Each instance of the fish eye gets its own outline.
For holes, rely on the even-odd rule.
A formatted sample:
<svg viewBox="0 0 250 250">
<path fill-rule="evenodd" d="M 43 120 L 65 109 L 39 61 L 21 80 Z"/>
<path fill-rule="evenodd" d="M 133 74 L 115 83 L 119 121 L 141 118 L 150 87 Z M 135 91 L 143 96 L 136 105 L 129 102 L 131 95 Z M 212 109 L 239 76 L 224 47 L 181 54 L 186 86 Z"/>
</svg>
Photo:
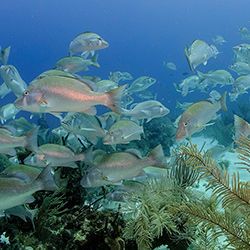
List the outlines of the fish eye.
<svg viewBox="0 0 250 250">
<path fill-rule="evenodd" d="M 25 95 L 29 95 L 29 91 L 25 91 L 24 94 Z"/>
<path fill-rule="evenodd" d="M 182 124 L 186 127 L 188 124 L 189 123 L 185 122 Z"/>
<path fill-rule="evenodd" d="M 98 38 L 98 40 L 102 41 L 102 38 Z"/>
</svg>

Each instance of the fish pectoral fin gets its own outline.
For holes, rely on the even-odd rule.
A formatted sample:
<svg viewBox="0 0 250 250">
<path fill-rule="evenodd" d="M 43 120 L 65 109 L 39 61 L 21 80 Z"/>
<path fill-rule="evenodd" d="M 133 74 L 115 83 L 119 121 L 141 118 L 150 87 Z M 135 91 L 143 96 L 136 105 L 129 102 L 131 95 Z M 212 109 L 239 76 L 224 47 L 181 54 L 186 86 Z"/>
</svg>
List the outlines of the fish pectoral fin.
<svg viewBox="0 0 250 250">
<path fill-rule="evenodd" d="M 210 126 L 216 123 L 214 121 L 213 123 L 209 123 L 202 125 L 196 125 L 196 128 L 201 128 L 202 129 L 208 127 L 206 126 Z"/>
<path fill-rule="evenodd" d="M 96 115 L 97 111 L 95 107 L 90 107 L 86 109 L 81 111 L 83 113 L 91 115 Z"/>
<path fill-rule="evenodd" d="M 203 65 L 206 65 L 207 63 L 207 61 L 203 62 Z"/>
</svg>

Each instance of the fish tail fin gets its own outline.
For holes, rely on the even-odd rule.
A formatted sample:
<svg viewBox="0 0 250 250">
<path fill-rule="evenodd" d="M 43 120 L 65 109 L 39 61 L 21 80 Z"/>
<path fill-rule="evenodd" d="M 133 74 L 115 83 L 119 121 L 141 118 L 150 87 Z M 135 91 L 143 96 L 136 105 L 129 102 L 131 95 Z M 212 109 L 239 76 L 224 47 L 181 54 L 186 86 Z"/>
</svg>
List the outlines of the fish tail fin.
<svg viewBox="0 0 250 250">
<path fill-rule="evenodd" d="M 38 152 L 37 141 L 37 137 L 39 129 L 39 126 L 36 127 L 32 129 L 28 132 L 27 132 L 25 136 L 26 136 L 26 142 L 25 147 L 30 150 L 34 152 Z"/>
<path fill-rule="evenodd" d="M 87 148 L 84 152 L 78 155 L 79 160 L 82 161 L 83 161 L 88 164 L 89 163 L 91 163 L 93 159 L 93 145 L 91 145 L 91 146 Z"/>
<path fill-rule="evenodd" d="M 51 172 L 51 168 L 50 163 L 40 174 L 36 179 L 35 182 L 40 182 L 41 184 L 41 190 L 45 190 L 52 191 L 58 190 L 58 187 L 55 182 L 53 176 Z"/>
<path fill-rule="evenodd" d="M 108 95 L 107 101 L 109 102 L 105 105 L 109 108 L 114 112 L 118 114 L 121 114 L 121 102 L 123 94 L 123 92 L 125 89 L 127 85 L 124 85 L 112 90 L 111 90 L 105 93 Z"/>
<path fill-rule="evenodd" d="M 220 110 L 225 111 L 227 111 L 226 100 L 227 91 L 225 91 L 222 95 L 218 101 L 218 103 L 219 101 L 221 106 Z"/>
<path fill-rule="evenodd" d="M 100 67 L 99 63 L 97 62 L 98 56 L 98 54 L 94 54 L 96 55 L 93 55 L 90 59 L 92 63 L 92 66 L 99 67 Z"/>
<path fill-rule="evenodd" d="M 194 70 L 192 66 L 192 64 L 189 57 L 187 49 L 189 48 L 186 47 L 184 51 L 185 55 L 189 65 L 191 71 L 194 72 Z"/>
<path fill-rule="evenodd" d="M 199 78 L 199 83 L 200 83 L 205 80 L 205 75 L 204 77 L 205 74 L 197 70 L 196 71 Z"/>
<path fill-rule="evenodd" d="M 166 169 L 170 167 L 167 165 L 166 158 L 163 152 L 162 145 L 160 144 L 152 150 L 148 155 L 147 157 L 148 157 L 152 165 L 152 166 L 160 168 L 164 168 Z"/>
<path fill-rule="evenodd" d="M 10 46 L 6 48 L 0 52 L 0 60 L 4 66 L 5 64 L 6 66 L 9 57 L 11 46 Z"/>
</svg>

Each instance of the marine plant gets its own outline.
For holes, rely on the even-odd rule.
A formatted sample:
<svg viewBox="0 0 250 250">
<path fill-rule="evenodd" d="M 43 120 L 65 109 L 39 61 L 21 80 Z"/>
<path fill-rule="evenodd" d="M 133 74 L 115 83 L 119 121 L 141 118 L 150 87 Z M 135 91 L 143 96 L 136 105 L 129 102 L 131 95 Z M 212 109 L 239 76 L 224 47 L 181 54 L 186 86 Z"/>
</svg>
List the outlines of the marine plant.
<svg viewBox="0 0 250 250">
<path fill-rule="evenodd" d="M 130 212 L 130 218 L 127 220 L 124 232 L 124 236 L 127 240 L 132 239 L 136 241 L 138 249 L 153 249 L 162 245 L 168 245 L 169 249 L 182 250 L 186 249 L 190 243 L 191 236 L 194 232 L 192 225 L 184 226 L 187 217 L 177 214 L 171 213 L 171 207 L 173 203 L 182 203 L 183 200 L 193 200 L 195 197 L 188 187 L 193 184 L 198 177 L 194 170 L 190 170 L 183 164 L 179 167 L 177 167 L 178 157 L 172 165 L 172 167 L 167 176 L 159 180 L 155 179 L 149 180 L 141 190 L 141 191 L 134 193 L 127 201 L 129 207 L 127 212 Z"/>
<path fill-rule="evenodd" d="M 201 243 L 199 249 L 217 249 L 215 248 L 208 248 L 209 242 L 225 237 L 225 244 L 224 249 L 250 249 L 250 188 L 248 182 L 241 181 L 240 178 L 239 172 L 234 172 L 232 176 L 229 176 L 229 174 L 225 167 L 222 170 L 215 162 L 205 151 L 200 151 L 195 144 L 190 143 L 190 146 L 180 146 L 180 155 L 187 166 L 194 168 L 200 173 L 200 179 L 204 178 L 207 182 L 206 191 L 210 190 L 213 198 L 217 201 L 214 205 L 207 205 L 203 200 L 191 201 L 187 201 L 183 200 L 182 204 L 178 203 L 172 209 L 177 213 L 185 213 L 189 218 L 186 223 L 194 223 L 200 232 L 207 234 L 207 243 L 202 247 Z M 236 143 L 241 147 L 236 151 L 239 153 L 239 157 L 242 161 L 241 164 L 244 164 L 249 172 L 250 166 L 250 140 L 244 136 Z"/>
</svg>

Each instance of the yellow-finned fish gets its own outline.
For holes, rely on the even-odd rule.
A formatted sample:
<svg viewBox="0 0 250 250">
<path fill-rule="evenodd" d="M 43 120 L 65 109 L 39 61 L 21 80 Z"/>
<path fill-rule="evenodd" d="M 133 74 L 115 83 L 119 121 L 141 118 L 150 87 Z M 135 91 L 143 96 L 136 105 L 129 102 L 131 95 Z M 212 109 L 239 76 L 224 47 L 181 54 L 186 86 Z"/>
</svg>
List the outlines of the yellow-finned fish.
<svg viewBox="0 0 250 250">
<path fill-rule="evenodd" d="M 56 115 L 61 112 L 80 112 L 92 114 L 92 115 L 96 113 L 96 109 L 92 106 L 99 105 L 103 105 L 108 107 L 116 113 L 121 113 L 121 102 L 123 91 L 127 85 L 125 85 L 105 93 L 94 92 L 92 87 L 85 81 L 70 77 L 64 76 L 48 76 L 33 80 L 26 91 L 14 103 L 16 108 L 27 111 L 37 113 L 51 113 Z"/>
<path fill-rule="evenodd" d="M 212 125 L 213 123 L 208 124 L 208 122 L 212 120 L 215 116 L 217 111 L 222 110 L 226 111 L 227 110 L 226 103 L 226 96 L 227 92 L 224 92 L 224 93 L 218 101 L 219 102 L 213 103 L 209 100 L 205 100 L 196 102 L 186 109 L 183 114 L 182 114 L 178 124 L 178 128 L 176 134 L 176 140 L 181 140 L 190 137 L 191 135 L 200 131 L 205 127 L 209 125 Z"/>
</svg>

